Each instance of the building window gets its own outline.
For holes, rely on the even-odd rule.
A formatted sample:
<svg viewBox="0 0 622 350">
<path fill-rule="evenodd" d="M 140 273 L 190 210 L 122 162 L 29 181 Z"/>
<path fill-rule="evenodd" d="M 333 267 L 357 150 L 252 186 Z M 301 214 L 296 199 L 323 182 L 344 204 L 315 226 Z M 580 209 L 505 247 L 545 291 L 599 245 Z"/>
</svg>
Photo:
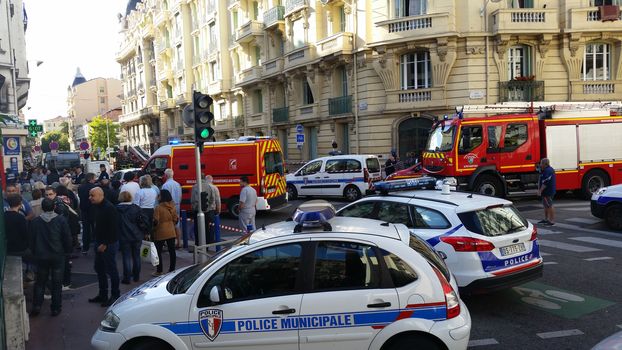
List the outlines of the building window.
<svg viewBox="0 0 622 350">
<path fill-rule="evenodd" d="M 261 65 L 261 51 L 259 46 L 255 46 L 254 58 L 255 66 L 257 66 Z"/>
<path fill-rule="evenodd" d="M 534 6 L 533 0 L 511 0 L 510 4 L 512 8 L 533 8 Z"/>
<path fill-rule="evenodd" d="M 217 77 L 216 76 L 216 61 L 213 61 L 209 63 L 209 69 L 210 79 L 211 81 L 215 81 Z"/>
<path fill-rule="evenodd" d="M 347 96 L 348 94 L 348 81 L 346 68 L 343 66 L 337 68 L 335 73 L 336 75 L 336 93 L 340 96 Z"/>
<path fill-rule="evenodd" d="M 175 38 L 176 39 L 182 36 L 182 32 L 181 17 L 180 13 L 176 13 L 174 17 Z"/>
<path fill-rule="evenodd" d="M 622 0 L 590 0 L 591 6 L 602 6 L 613 5 L 622 6 Z"/>
<path fill-rule="evenodd" d="M 427 10 L 427 0 L 395 0 L 395 18 L 413 16 L 426 14 Z"/>
<path fill-rule="evenodd" d="M 304 26 L 303 19 L 299 19 L 292 22 L 293 36 L 292 40 L 294 48 L 299 48 L 305 45 L 305 30 Z"/>
<path fill-rule="evenodd" d="M 209 26 L 209 31 L 210 49 L 211 49 L 215 50 L 217 47 L 218 40 L 217 40 L 215 23 L 211 23 Z"/>
<path fill-rule="evenodd" d="M 432 127 L 433 122 L 429 119 L 421 118 L 408 118 L 400 123 L 398 127 L 398 136 L 399 156 L 407 165 L 414 164 L 417 158 L 421 159 L 421 152 L 425 149 L 427 141 L 429 135 L 429 131 Z"/>
<path fill-rule="evenodd" d="M 343 5 L 340 7 L 339 8 L 339 20 L 340 18 L 339 27 L 339 31 L 341 32 L 345 32 L 346 28 L 346 16 Z"/>
<path fill-rule="evenodd" d="M 100 87 L 99 89 L 99 93 L 102 94 L 106 93 L 105 92 L 105 91 L 104 87 Z"/>
<path fill-rule="evenodd" d="M 222 102 L 218 104 L 219 108 L 220 118 L 220 120 L 225 120 L 226 118 L 226 103 L 224 102 Z"/>
<path fill-rule="evenodd" d="M 610 72 L 610 62 L 611 57 L 610 52 L 610 45 L 602 43 L 594 43 L 592 44 L 587 44 L 584 57 L 582 71 L 584 81 L 609 80 L 611 75 Z"/>
<path fill-rule="evenodd" d="M 313 104 L 314 103 L 314 99 L 312 91 L 305 77 L 302 82 L 302 104 L 305 105 Z"/>
<path fill-rule="evenodd" d="M 409 53 L 401 56 L 400 62 L 401 72 L 401 90 L 432 88 L 432 76 L 430 55 L 428 51 L 420 51 L 422 52 Z"/>
<path fill-rule="evenodd" d="M 259 12 L 259 8 L 258 3 L 257 1 L 253 1 L 252 4 L 252 19 L 254 20 L 258 20 Z"/>
<path fill-rule="evenodd" d="M 516 46 L 518 47 L 513 47 L 508 50 L 508 79 L 513 80 L 519 77 L 526 77 L 531 75 L 531 63 L 530 52 L 529 47 L 525 46 Z"/>
<path fill-rule="evenodd" d="M 232 20 L 233 28 L 232 28 L 234 32 L 238 27 L 238 13 L 237 11 L 233 11 L 232 14 Z"/>
<path fill-rule="evenodd" d="M 263 111 L 263 97 L 262 90 L 255 90 L 254 95 L 254 113 L 262 113 Z"/>
<path fill-rule="evenodd" d="M 106 98 L 104 97 L 100 97 L 100 102 L 101 104 L 105 104 L 106 102 Z"/>
</svg>

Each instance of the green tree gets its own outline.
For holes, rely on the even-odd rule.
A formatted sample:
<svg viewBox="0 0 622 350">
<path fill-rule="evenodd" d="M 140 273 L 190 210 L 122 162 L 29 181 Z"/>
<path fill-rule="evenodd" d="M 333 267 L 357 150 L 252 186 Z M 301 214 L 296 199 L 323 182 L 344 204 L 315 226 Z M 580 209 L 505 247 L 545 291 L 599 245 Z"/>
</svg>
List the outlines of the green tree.
<svg viewBox="0 0 622 350">
<path fill-rule="evenodd" d="M 62 134 L 68 135 L 69 133 L 69 126 L 68 122 L 62 122 L 61 125 L 61 130 L 60 130 Z"/>
<path fill-rule="evenodd" d="M 119 125 L 113 123 L 110 119 L 97 116 L 89 124 L 89 141 L 93 150 L 97 149 L 98 147 L 102 149 L 102 153 L 105 153 L 105 149 L 109 146 L 110 147 L 118 146 L 119 143 L 118 136 Z"/>
<path fill-rule="evenodd" d="M 59 151 L 69 151 L 70 147 L 68 139 L 68 133 L 61 133 L 61 131 L 51 131 L 44 134 L 41 138 L 41 146 L 43 152 L 50 152 L 49 144 L 53 141 L 56 141 L 59 145 Z"/>
</svg>

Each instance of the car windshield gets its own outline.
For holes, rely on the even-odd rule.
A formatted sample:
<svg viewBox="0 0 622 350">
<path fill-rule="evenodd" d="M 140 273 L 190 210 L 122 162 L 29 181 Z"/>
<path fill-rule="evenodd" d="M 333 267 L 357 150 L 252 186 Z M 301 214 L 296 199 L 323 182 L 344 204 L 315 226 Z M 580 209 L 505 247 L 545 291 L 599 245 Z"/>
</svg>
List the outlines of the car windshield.
<svg viewBox="0 0 622 350">
<path fill-rule="evenodd" d="M 264 157 L 266 173 L 268 175 L 277 173 L 282 176 L 284 172 L 283 167 L 283 161 L 281 152 L 270 152 L 266 153 Z"/>
<path fill-rule="evenodd" d="M 451 125 L 444 125 L 441 122 L 430 134 L 427 147 L 425 148 L 429 151 L 440 151 L 444 152 L 449 151 L 452 149 L 454 141 L 455 126 Z"/>
<path fill-rule="evenodd" d="M 458 215 L 463 224 L 469 231 L 486 236 L 499 236 L 524 230 L 528 228 L 528 223 L 525 218 L 521 215 L 515 207 L 510 204 L 505 206 L 495 206 L 480 210 L 468 212 L 460 213 Z"/>
<path fill-rule="evenodd" d="M 251 234 L 248 234 L 241 237 L 231 245 L 212 256 L 202 263 L 195 264 L 180 272 L 168 282 L 167 289 L 171 294 L 180 294 L 185 293 L 200 276 L 212 265 L 222 257 L 238 249 L 242 246 L 248 244 Z"/>
</svg>

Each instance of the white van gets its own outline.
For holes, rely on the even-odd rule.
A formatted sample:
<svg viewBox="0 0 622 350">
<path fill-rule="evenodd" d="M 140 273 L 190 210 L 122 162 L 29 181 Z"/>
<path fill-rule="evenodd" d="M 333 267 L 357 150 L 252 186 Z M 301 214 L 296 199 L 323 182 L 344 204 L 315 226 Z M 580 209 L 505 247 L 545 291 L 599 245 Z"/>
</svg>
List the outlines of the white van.
<svg viewBox="0 0 622 350">
<path fill-rule="evenodd" d="M 100 174 L 100 165 L 103 164 L 106 166 L 106 170 L 110 176 L 112 173 L 112 169 L 110 163 L 107 161 L 88 161 L 88 159 L 85 165 L 85 173 L 94 173 L 98 178 Z"/>
<path fill-rule="evenodd" d="M 373 155 L 340 155 L 319 158 L 309 162 L 293 174 L 288 174 L 286 178 L 287 184 L 288 200 L 294 200 L 299 196 L 341 196 L 350 201 L 358 200 L 370 187 L 373 182 L 381 179 L 381 172 L 380 163 L 377 157 Z"/>
</svg>

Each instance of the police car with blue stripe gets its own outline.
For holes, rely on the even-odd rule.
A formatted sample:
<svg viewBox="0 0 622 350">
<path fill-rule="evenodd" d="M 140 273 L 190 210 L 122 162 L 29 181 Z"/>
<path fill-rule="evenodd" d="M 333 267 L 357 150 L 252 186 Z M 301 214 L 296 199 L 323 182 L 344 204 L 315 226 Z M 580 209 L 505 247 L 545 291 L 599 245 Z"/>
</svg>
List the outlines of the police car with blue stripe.
<svg viewBox="0 0 622 350">
<path fill-rule="evenodd" d="M 430 176 L 416 179 L 400 180 L 380 182 L 375 184 L 375 189 L 381 195 L 367 197 L 342 208 L 336 215 L 346 217 L 354 217 L 374 219 L 407 226 L 412 234 L 425 240 L 443 257 L 454 275 L 462 293 L 483 293 L 510 287 L 541 277 L 543 269 L 543 261 L 540 255 L 536 227 L 529 223 L 509 201 L 498 198 L 468 193 L 452 191 L 451 184 L 440 182 Z"/>
<path fill-rule="evenodd" d="M 209 261 L 170 273 L 150 281 L 121 297 L 108 310 L 98 330 L 92 338 L 92 345 L 98 349 L 200 349 L 306 350 L 333 349 L 348 350 L 467 349 L 472 321 L 467 309 L 459 297 L 455 281 L 444 262 L 426 242 L 410 234 L 406 226 L 367 219 L 335 217 L 335 209 L 324 201 L 313 201 L 300 205 L 292 220 L 271 225 L 246 236 L 229 248 L 214 256 Z"/>
<path fill-rule="evenodd" d="M 591 214 L 597 217 L 604 219 L 609 228 L 613 230 L 622 230 L 622 184 L 600 188 L 596 193 L 592 195 L 591 202 Z"/>
</svg>

